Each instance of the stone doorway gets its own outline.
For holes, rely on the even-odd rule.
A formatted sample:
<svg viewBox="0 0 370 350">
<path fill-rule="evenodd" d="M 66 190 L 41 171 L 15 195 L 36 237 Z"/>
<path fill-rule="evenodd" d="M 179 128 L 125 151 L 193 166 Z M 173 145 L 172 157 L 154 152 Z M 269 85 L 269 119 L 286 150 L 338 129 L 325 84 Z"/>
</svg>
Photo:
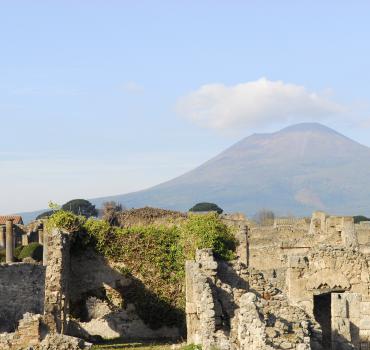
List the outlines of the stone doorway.
<svg viewBox="0 0 370 350">
<path fill-rule="evenodd" d="M 331 300 L 331 293 L 323 293 L 325 294 L 314 295 L 314 316 L 316 320 L 320 325 L 322 330 L 322 345 L 324 350 L 330 350 L 332 349 L 331 345 L 332 341 L 332 323 Z"/>
</svg>

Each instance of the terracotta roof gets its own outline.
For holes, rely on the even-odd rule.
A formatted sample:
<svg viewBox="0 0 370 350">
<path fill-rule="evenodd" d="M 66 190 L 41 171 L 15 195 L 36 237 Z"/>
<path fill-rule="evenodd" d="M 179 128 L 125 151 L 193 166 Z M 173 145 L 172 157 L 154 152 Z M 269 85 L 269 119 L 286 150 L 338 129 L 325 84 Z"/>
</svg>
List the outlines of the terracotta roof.
<svg viewBox="0 0 370 350">
<path fill-rule="evenodd" d="M 23 222 L 22 217 L 18 215 L 10 215 L 6 216 L 0 216 L 0 225 L 5 225 L 7 220 L 13 220 L 14 224 L 21 224 L 22 226 Z"/>
</svg>

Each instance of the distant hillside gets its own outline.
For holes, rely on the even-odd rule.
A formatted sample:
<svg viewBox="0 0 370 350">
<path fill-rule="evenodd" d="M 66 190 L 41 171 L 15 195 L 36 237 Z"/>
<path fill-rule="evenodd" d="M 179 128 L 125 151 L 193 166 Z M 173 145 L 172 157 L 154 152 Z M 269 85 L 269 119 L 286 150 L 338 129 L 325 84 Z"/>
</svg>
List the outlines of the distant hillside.
<svg viewBox="0 0 370 350">
<path fill-rule="evenodd" d="M 197 168 L 179 177 L 146 190 L 112 197 L 95 199 L 93 202 L 98 205 L 107 200 L 116 200 L 129 207 L 151 206 L 179 210 L 188 210 L 194 203 L 202 201 L 215 202 L 227 211 L 242 211 L 251 215 L 261 208 L 269 208 L 280 214 L 306 215 L 317 209 L 322 209 L 334 214 L 370 214 L 370 149 L 320 124 L 312 123 L 305 123 L 292 126 L 271 134 L 254 134 L 242 140 Z"/>
<path fill-rule="evenodd" d="M 243 139 L 217 156 L 191 171 L 179 177 L 143 191 L 91 200 L 99 207 L 106 200 L 115 200 L 130 208 L 149 206 L 175 210 L 187 210 L 198 202 L 214 202 L 226 211 L 241 211 L 251 216 L 261 208 L 268 208 L 281 215 L 291 214 L 298 215 L 306 215 L 317 209 L 322 209 L 334 214 L 357 214 L 370 215 L 370 149 L 320 124 L 312 123 L 305 123 L 292 126 L 271 134 L 255 134 Z"/>
</svg>

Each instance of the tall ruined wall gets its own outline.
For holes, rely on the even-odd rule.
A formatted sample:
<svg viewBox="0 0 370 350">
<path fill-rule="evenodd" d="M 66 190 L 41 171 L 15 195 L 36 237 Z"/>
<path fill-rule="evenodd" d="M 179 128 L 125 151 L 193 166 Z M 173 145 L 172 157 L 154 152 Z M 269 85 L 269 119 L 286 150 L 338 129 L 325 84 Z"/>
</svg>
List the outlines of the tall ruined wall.
<svg viewBox="0 0 370 350">
<path fill-rule="evenodd" d="M 64 334 L 67 330 L 67 323 L 69 316 L 69 296 L 70 288 L 69 284 L 70 274 L 70 234 L 57 229 L 55 229 L 45 235 L 47 247 L 47 263 L 45 285 L 45 298 L 44 307 L 45 315 L 44 319 L 49 329 L 49 331 Z"/>
<path fill-rule="evenodd" d="M 243 214 L 239 213 L 233 214 L 226 214 L 222 215 L 222 221 L 227 225 L 233 228 L 234 234 L 238 244 L 236 248 L 236 254 L 239 260 L 244 263 L 248 265 L 249 263 L 249 248 L 248 250 L 249 244 L 249 234 L 250 228 L 252 224 Z"/>
<path fill-rule="evenodd" d="M 10 331 L 14 331 L 18 322 L 26 312 L 39 313 L 43 313 L 44 297 L 45 273 L 45 269 L 42 265 L 37 265 L 21 263 L 10 264 L 0 264 L 0 332 Z"/>
</svg>

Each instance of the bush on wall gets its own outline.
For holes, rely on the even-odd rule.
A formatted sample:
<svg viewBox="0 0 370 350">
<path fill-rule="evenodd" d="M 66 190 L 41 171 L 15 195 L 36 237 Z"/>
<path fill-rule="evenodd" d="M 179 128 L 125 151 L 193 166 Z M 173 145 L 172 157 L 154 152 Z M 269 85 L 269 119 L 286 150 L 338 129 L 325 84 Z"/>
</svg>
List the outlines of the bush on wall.
<svg viewBox="0 0 370 350">
<path fill-rule="evenodd" d="M 125 270 L 120 273 L 131 275 L 135 283 L 123 292 L 126 302 L 134 304 L 140 317 L 153 328 L 157 328 L 163 325 L 172 326 L 172 325 L 183 326 L 184 322 L 185 298 L 185 260 L 194 259 L 196 249 L 203 248 L 213 248 L 216 258 L 227 260 L 233 259 L 236 242 L 230 228 L 221 221 L 218 214 L 214 212 L 203 215 L 190 214 L 188 218 L 177 225 L 169 227 L 152 225 L 123 228 L 112 226 L 106 221 L 91 218 L 87 219 L 81 216 L 77 216 L 69 212 L 57 211 L 49 220 L 47 227 L 50 229 L 54 226 L 76 233 L 72 248 L 78 251 L 88 246 L 92 247 L 98 252 L 113 262 L 122 264 Z"/>
</svg>

